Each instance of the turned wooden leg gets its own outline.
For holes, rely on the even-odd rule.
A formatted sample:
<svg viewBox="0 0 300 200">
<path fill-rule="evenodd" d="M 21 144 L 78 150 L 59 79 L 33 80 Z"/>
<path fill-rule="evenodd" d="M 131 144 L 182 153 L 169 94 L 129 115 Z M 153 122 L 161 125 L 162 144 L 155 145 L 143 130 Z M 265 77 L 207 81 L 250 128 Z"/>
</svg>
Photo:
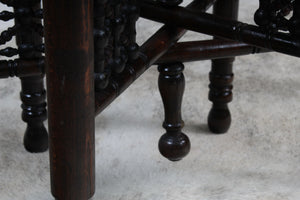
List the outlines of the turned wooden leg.
<svg viewBox="0 0 300 200">
<path fill-rule="evenodd" d="M 43 123 L 46 119 L 47 115 L 45 98 L 46 100 L 46 92 L 44 86 L 43 80 L 44 74 L 39 76 L 35 76 L 25 77 L 21 78 L 21 87 L 22 89 L 20 95 L 22 102 L 22 110 L 23 108 L 22 117 L 23 121 L 27 122 L 27 126 L 24 137 L 24 145 L 26 149 L 30 152 L 45 152 L 48 148 L 48 136 L 47 132 Z M 32 46 L 36 46 L 42 44 L 42 39 L 41 34 L 37 30 L 28 28 L 33 22 L 37 26 L 41 25 L 41 20 L 32 16 L 15 15 L 15 23 L 18 28 L 16 34 L 16 42 L 19 49 L 19 55 L 20 59 L 25 61 L 28 60 L 37 59 L 42 57 L 41 53 L 37 49 L 29 50 Z M 25 10 L 37 10 L 41 8 L 39 1 L 33 1 L 26 4 L 18 4 L 14 5 L 14 13 L 21 13 Z"/>
<path fill-rule="evenodd" d="M 94 125 L 95 106 L 94 99 L 94 69 L 93 26 L 93 0 L 43 0 L 44 12 L 46 56 L 46 68 L 48 100 L 49 136 L 50 165 L 51 175 L 51 187 L 53 196 L 59 200 L 86 200 L 92 197 L 94 193 L 95 181 L 95 156 Z"/>
<path fill-rule="evenodd" d="M 210 87 L 209 96 L 209 100 L 213 102 L 213 104 L 208 116 L 208 125 L 210 129 L 213 133 L 223 133 L 227 132 L 230 126 L 231 122 L 231 115 L 227 104 L 232 101 L 232 83 L 233 79 L 232 66 L 233 59 L 212 60 L 212 69 L 209 75 L 210 81 L 211 82 L 209 86 Z"/>
<path fill-rule="evenodd" d="M 227 132 L 231 124 L 231 115 L 228 107 L 228 103 L 232 101 L 232 82 L 234 77 L 232 68 L 233 64 L 234 58 L 227 58 L 221 59 L 212 60 L 212 68 L 209 75 L 210 81 L 209 89 L 210 87 L 209 96 L 209 100 L 213 102 L 213 104 L 208 116 L 208 125 L 210 130 L 214 133 L 223 133 Z M 214 6 L 214 14 L 224 17 L 232 19 L 237 19 L 238 12 L 238 8 L 239 0 L 223 0 L 221 1 L 217 1 Z"/>
<path fill-rule="evenodd" d="M 20 96 L 23 103 L 21 107 L 23 108 L 22 117 L 23 121 L 27 122 L 27 126 L 24 137 L 24 145 L 26 149 L 30 152 L 45 152 L 48 148 L 48 136 L 47 131 L 43 123 L 43 121 L 47 119 L 46 102 L 45 103 L 46 96 L 46 92 L 44 88 L 43 80 L 43 76 L 35 76 L 33 77 L 27 77 L 21 78 L 22 92 L 21 90 Z"/>
<path fill-rule="evenodd" d="M 189 153 L 190 149 L 190 142 L 188 137 L 183 133 L 181 131 L 184 125 L 184 123 L 181 117 L 181 109 L 182 99 L 184 91 L 185 82 L 183 72 L 185 66 L 181 63 L 175 63 L 171 64 L 158 65 L 158 69 L 160 73 L 158 82 L 160 94 L 161 94 L 164 106 L 165 114 L 165 119 L 162 126 L 166 129 L 166 133 L 160 138 L 159 143 L 159 150 L 162 155 L 172 161 L 177 161 L 181 159 Z"/>
</svg>

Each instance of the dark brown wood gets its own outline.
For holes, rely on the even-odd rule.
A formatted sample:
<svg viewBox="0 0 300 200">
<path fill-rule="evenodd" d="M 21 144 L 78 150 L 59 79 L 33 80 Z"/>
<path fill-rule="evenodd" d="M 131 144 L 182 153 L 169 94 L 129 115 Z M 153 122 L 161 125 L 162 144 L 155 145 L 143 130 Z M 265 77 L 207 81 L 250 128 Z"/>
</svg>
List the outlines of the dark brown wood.
<svg viewBox="0 0 300 200">
<path fill-rule="evenodd" d="M 184 125 L 181 115 L 181 107 L 185 84 L 184 75 L 183 76 L 184 65 L 181 63 L 169 63 L 157 66 L 160 73 L 158 81 L 159 90 L 163 101 L 165 113 L 165 118 L 162 126 L 166 129 L 166 133 L 160 138 L 159 143 L 159 150 L 162 155 L 172 161 L 176 161 L 180 160 L 188 154 L 190 150 L 190 142 L 188 137 L 183 133 L 181 131 Z"/>
<path fill-rule="evenodd" d="M 17 48 L 8 47 L 0 50 L 0 55 L 3 56 L 10 57 L 26 53 L 34 51 L 43 53 L 43 45 L 41 44 L 35 45 L 37 46 L 30 44 L 25 44 L 20 46 L 19 46 L 18 50 Z"/>
<path fill-rule="evenodd" d="M 27 151 L 32 152 L 45 152 L 48 148 L 48 135 L 45 127 L 43 123 L 47 118 L 46 103 L 46 93 L 43 81 L 44 76 L 43 74 L 34 76 L 21 77 L 21 85 L 22 89 L 20 95 L 22 102 L 22 118 L 27 124 L 27 126 L 24 137 L 24 145 Z M 41 23 L 41 20 L 29 15 L 25 17 L 21 14 L 15 15 L 15 23 L 18 28 L 16 32 L 16 40 L 17 46 L 21 49 L 30 49 L 28 50 L 21 50 L 18 52 L 21 60 L 23 60 L 23 63 L 29 62 L 34 59 L 41 59 L 42 57 L 41 52 L 32 51 L 28 46 L 34 46 L 42 44 L 42 39 L 39 34 L 34 30 L 30 28 L 33 23 Z M 28 1 L 28 4 L 14 4 L 14 13 L 21 13 L 25 10 L 35 10 L 40 9 L 40 1 Z"/>
<path fill-rule="evenodd" d="M 270 52 L 270 50 L 266 49 L 259 48 L 240 42 L 221 40 L 205 40 L 203 41 L 181 42 L 176 44 L 157 61 L 156 64 L 159 64 L 173 62 L 190 62 L 210 59 L 225 58 L 235 56 L 239 56 L 252 54 Z"/>
<path fill-rule="evenodd" d="M 268 49 L 293 56 L 300 57 L 300 41 L 292 35 L 280 32 L 271 32 L 260 27 L 233 20 L 223 18 L 210 14 L 191 11 L 185 8 L 178 7 L 168 8 L 141 0 L 139 4 L 141 8 L 141 17 L 167 24 L 171 24 L 180 27 L 197 32 L 233 40 L 243 42 L 255 46 Z"/>
<path fill-rule="evenodd" d="M 71 1 L 53 0 L 44 0 L 45 37 L 46 55 L 46 72 L 47 78 L 49 131 L 51 183 L 52 193 L 55 198 L 59 200 L 86 200 L 92 197 L 94 193 L 95 183 L 95 152 L 94 129 L 94 78 L 93 17 L 93 1 L 89 0 L 75 0 Z"/>
<path fill-rule="evenodd" d="M 118 75 L 118 78 L 114 81 L 106 88 L 100 92 L 95 92 L 95 107 L 96 115 L 102 111 L 115 99 L 124 91 L 142 74 L 163 55 L 168 51 L 168 49 L 182 37 L 186 31 L 185 29 L 178 28 L 166 25 L 160 29 L 153 35 L 140 47 L 140 51 L 139 56 L 132 65 L 127 67 L 122 73 Z M 195 1 L 188 5 L 186 9 L 193 10 L 204 11 L 208 9 L 216 0 L 205 0 L 203 1 Z"/>
<path fill-rule="evenodd" d="M 221 40 L 203 40 L 205 41 L 182 42 L 176 44 L 167 51 L 155 64 L 159 64 L 173 62 L 190 62 L 210 59 L 225 58 L 235 56 L 239 56 L 253 54 L 270 52 L 270 50 L 256 47 L 240 42 Z M 42 59 L 28 61 L 20 60 L 21 59 L 5 61 L 7 60 L 0 61 L 0 78 L 4 78 L 16 76 L 19 77 L 23 77 L 36 75 L 40 75 L 44 73 L 44 58 L 40 58 Z"/>
<path fill-rule="evenodd" d="M 167 132 L 159 139 L 159 143 L 158 145 L 160 153 L 165 157 L 171 161 L 178 161 L 187 155 L 190 150 L 190 143 L 189 139 L 185 134 L 181 132 L 184 123 L 181 117 L 181 106 L 184 89 L 185 82 L 183 74 L 184 66 L 182 63 L 170 63 L 166 64 L 157 66 L 160 73 L 158 81 L 159 88 L 161 96 L 163 101 L 165 113 L 165 119 L 163 125 Z M 183 0 L 159 0 L 158 2 L 165 6 L 175 6 L 180 4 Z"/>
<path fill-rule="evenodd" d="M 138 18 L 139 10 L 136 4 L 136 0 L 116 1 L 96 0 L 94 8 L 95 10 L 94 34 L 95 38 L 94 42 L 95 46 L 95 89 L 99 92 L 107 87 L 113 76 L 124 71 L 125 67 L 130 63 L 137 58 L 139 48 L 136 42 L 136 22 Z M 105 13 L 101 12 L 105 10 Z"/>
<path fill-rule="evenodd" d="M 48 136 L 47 131 L 43 123 L 47 118 L 46 101 L 45 103 L 46 97 L 46 92 L 44 88 L 44 83 L 43 79 L 44 75 L 39 76 L 31 77 L 22 77 L 21 80 L 22 90 L 20 94 L 21 99 L 23 103 L 21 107 L 23 108 L 22 117 L 23 121 L 27 122 L 27 127 L 24 136 L 23 142 L 25 147 L 27 151 L 36 153 L 39 152 L 45 152 L 48 148 Z"/>
<path fill-rule="evenodd" d="M 210 81 L 209 88 L 210 88 L 209 95 L 209 99 L 213 104 L 211 109 L 208 115 L 208 126 L 210 130 L 214 133 L 223 133 L 227 132 L 230 127 L 231 123 L 231 116 L 230 111 L 228 108 L 228 104 L 232 99 L 232 83 L 234 75 L 233 72 L 233 65 L 234 57 L 229 58 L 217 59 L 212 60 L 212 67 L 209 76 Z M 238 10 L 239 0 L 224 0 L 222 1 L 217 1 L 214 5 L 214 9 L 213 11 L 215 15 L 226 18 L 234 20 L 238 19 Z"/>
<path fill-rule="evenodd" d="M 166 130 L 159 143 L 159 150 L 164 156 L 173 161 L 182 159 L 190 150 L 189 138 L 181 131 L 184 125 L 181 116 L 181 105 L 184 89 L 183 62 L 207 59 L 213 59 L 210 75 L 210 89 L 209 98 L 213 103 L 208 119 L 209 128 L 214 132 L 221 133 L 228 131 L 231 120 L 228 104 L 232 99 L 232 83 L 233 79 L 232 64 L 235 56 L 268 51 L 267 49 L 300 57 L 300 4 L 298 0 L 260 0 L 260 6 L 255 15 L 256 26 L 250 25 L 237 21 L 238 0 L 219 0 L 214 7 L 214 15 L 203 13 L 216 0 L 196 0 L 184 9 L 178 6 L 183 0 L 76 0 L 71 1 L 55 0 L 44 0 L 45 15 L 46 67 L 49 109 L 51 189 L 53 196 L 60 200 L 87 200 L 93 196 L 95 184 L 94 116 L 98 114 L 129 86 L 153 64 L 159 64 L 159 88 L 164 103 L 165 115 L 163 126 Z M 6 43 L 16 36 L 18 48 L 6 47 L 0 50 L 0 56 L 20 56 L 19 60 L 0 60 L 0 79 L 15 76 L 21 77 L 22 83 L 21 95 L 23 112 L 22 117 L 29 124 L 24 139 L 25 146 L 29 151 L 39 152 L 47 149 L 47 135 L 43 122 L 46 118 L 45 90 L 43 86 L 44 66 L 42 37 L 44 33 L 44 28 L 41 23 L 42 13 L 39 0 L 0 0 L 0 2 L 13 7 L 15 12 L 0 11 L 0 20 L 5 21 L 15 19 L 15 25 L 0 33 L 0 45 Z M 139 13 L 139 6 L 143 17 L 162 22 L 166 24 L 139 48 L 136 42 L 135 24 Z M 188 29 L 215 36 L 214 40 L 176 43 Z M 289 20 L 284 17 L 292 11 L 294 15 Z M 223 40 L 228 38 L 234 41 Z"/>
<path fill-rule="evenodd" d="M 42 59 L 23 60 L 19 59 L 13 60 L 1 60 L 0 63 L 0 78 L 5 78 L 17 76 L 16 77 L 40 76 L 44 75 L 44 58 L 40 58 Z"/>
<path fill-rule="evenodd" d="M 100 92 L 96 91 L 95 96 L 95 105 L 96 115 L 100 113 L 103 110 L 116 98 L 124 91 L 143 73 L 161 56 L 167 51 L 169 47 L 183 35 L 184 29 L 173 29 L 169 27 L 163 27 L 148 40 L 140 47 L 140 55 L 135 61 L 132 66 L 128 66 L 122 73 L 118 75 L 116 80 L 111 81 L 107 88 L 106 88 Z"/>
<path fill-rule="evenodd" d="M 240 42 L 221 40 L 203 40 L 205 41 L 182 42 L 177 43 L 166 52 L 155 64 L 159 64 L 173 62 L 190 62 L 211 59 L 226 58 L 234 56 L 239 56 L 253 54 L 270 52 L 270 50 L 256 47 Z M 21 77 L 36 75 L 40 75 L 44 73 L 44 58 L 30 61 L 16 60 L 7 61 L 5 60 L 0 61 L 0 78 L 4 78 L 16 76 Z"/>
<path fill-rule="evenodd" d="M 259 3 L 259 8 L 255 13 L 254 17 L 254 21 L 262 28 L 268 31 L 272 32 L 280 30 L 284 31 L 288 31 L 289 29 L 289 23 L 290 25 L 289 19 L 285 18 L 292 10 L 293 8 L 294 0 L 260 0 Z"/>
</svg>

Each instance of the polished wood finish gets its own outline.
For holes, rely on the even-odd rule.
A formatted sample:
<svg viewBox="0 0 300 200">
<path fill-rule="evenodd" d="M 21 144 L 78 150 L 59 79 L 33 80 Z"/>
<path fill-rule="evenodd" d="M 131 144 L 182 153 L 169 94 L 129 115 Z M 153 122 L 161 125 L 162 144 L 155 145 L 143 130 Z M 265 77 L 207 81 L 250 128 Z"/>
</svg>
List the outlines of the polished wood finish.
<svg viewBox="0 0 300 200">
<path fill-rule="evenodd" d="M 142 0 L 138 3 L 141 7 L 141 17 L 163 23 L 180 27 L 197 32 L 220 37 L 246 43 L 251 45 L 269 49 L 275 51 L 293 56 L 300 57 L 300 41 L 293 35 L 276 31 L 278 32 L 273 32 L 260 27 L 233 20 L 225 19 L 212 14 L 195 12 L 180 7 L 168 8 L 152 3 L 150 3 L 145 0 Z"/>
<path fill-rule="evenodd" d="M 27 122 L 27 126 L 24 137 L 23 142 L 25 147 L 27 151 L 32 152 L 45 152 L 48 148 L 48 134 L 46 129 L 43 123 L 47 118 L 46 104 L 45 99 L 46 101 L 46 92 L 44 86 L 43 75 L 37 76 L 23 77 L 21 79 L 22 91 L 20 92 L 20 96 L 23 103 L 21 107 L 23 108 L 22 117 L 23 121 Z"/>
<path fill-rule="evenodd" d="M 237 21 L 238 0 L 195 0 L 185 8 L 178 6 L 183 0 L 117 0 L 113 1 L 105 0 L 43 0 L 43 11 L 40 7 L 40 0 L 0 0 L 0 2 L 15 9 L 11 11 L 0 11 L 0 21 L 15 20 L 15 24 L 0 33 L 0 45 L 6 44 L 16 35 L 17 47 L 6 47 L 0 50 L 0 56 L 8 57 L 19 56 L 19 58 L 10 60 L 0 60 L 0 78 L 20 77 L 22 86 L 21 96 L 23 109 L 22 118 L 28 125 L 24 138 L 25 148 L 31 152 L 39 152 L 47 150 L 47 132 L 43 124 L 46 116 L 45 90 L 43 84 L 43 78 L 46 70 L 49 117 L 51 186 L 53 196 L 60 200 L 87 200 L 93 196 L 95 184 L 95 164 L 94 117 L 101 112 L 153 64 L 159 64 L 159 88 L 163 101 L 165 112 L 165 119 L 163 125 L 167 132 L 159 140 L 159 149 L 162 155 L 172 161 L 178 161 L 190 151 L 190 141 L 182 131 L 184 124 L 181 118 L 181 106 L 184 89 L 183 62 L 212 59 L 212 68 L 210 74 L 210 86 L 209 99 L 214 103 L 207 119 L 211 132 L 224 133 L 229 129 L 231 120 L 230 112 L 227 105 L 232 99 L 233 64 L 234 56 L 273 51 L 300 57 L 300 1 L 288 0 L 260 0 L 260 5 L 254 15 L 255 25 L 250 25 Z M 136 24 L 139 14 L 145 18 L 164 23 L 163 27 L 154 34 L 140 47 L 136 44 Z M 189 30 L 214 36 L 214 40 L 183 42 L 177 41 Z M 203 13 L 214 3 L 214 14 Z M 44 16 L 45 31 L 41 22 Z M 285 17 L 292 12 L 291 19 Z M 42 39 L 45 34 L 45 45 Z"/>
<path fill-rule="evenodd" d="M 68 1 L 54 0 L 44 0 L 45 37 L 46 51 L 46 73 L 47 77 L 49 132 L 50 139 L 49 144 L 50 151 L 51 183 L 52 193 L 55 198 L 59 200 L 86 200 L 92 197 L 94 193 L 95 183 L 95 152 L 94 129 L 94 75 L 93 20 L 93 1 L 89 0 L 85 1 L 79 0 Z"/>
<path fill-rule="evenodd" d="M 162 99 L 164 107 L 165 114 L 165 118 L 162 126 L 166 129 L 166 133 L 162 135 L 159 141 L 158 145 L 160 153 L 165 157 L 171 161 L 179 161 L 189 153 L 190 149 L 190 142 L 188 137 L 183 133 L 181 131 L 184 125 L 181 115 L 181 109 L 182 99 L 184 91 L 185 81 L 183 73 L 184 67 L 183 63 L 177 63 L 172 62 L 164 64 L 158 66 L 158 70 L 160 73 L 158 80 L 158 85 L 159 89 Z M 160 0 L 159 2 L 164 6 L 172 6 L 179 5 L 183 0 Z"/>
<path fill-rule="evenodd" d="M 96 115 L 99 114 L 124 91 L 140 76 L 152 65 L 161 57 L 167 52 L 170 47 L 174 44 L 185 34 L 187 30 L 180 28 L 167 25 L 164 25 L 141 46 L 139 52 L 139 57 L 135 60 L 133 64 L 124 70 L 124 72 L 119 74 L 117 80 L 115 80 L 106 88 L 100 92 L 96 91 L 95 96 L 95 105 Z M 216 0 L 206 0 L 202 1 L 194 1 L 186 7 L 188 10 L 195 11 L 205 11 L 211 7 Z"/>
<path fill-rule="evenodd" d="M 116 98 L 124 91 L 157 60 L 164 54 L 173 43 L 180 39 L 184 32 L 184 29 L 178 29 L 165 26 L 159 30 L 149 39 L 140 47 L 140 55 L 135 61 L 132 66 L 128 66 L 123 72 L 118 75 L 118 79 L 113 81 L 109 84 L 107 88 L 106 88 L 100 92 L 96 91 L 95 98 L 95 105 L 96 115 L 100 113 L 103 110 Z"/>
<path fill-rule="evenodd" d="M 24 145 L 26 149 L 30 152 L 45 152 L 48 148 L 48 136 L 47 131 L 43 123 L 47 118 L 46 103 L 46 91 L 44 87 L 44 81 L 43 83 L 44 74 L 39 75 L 23 77 L 21 79 L 21 85 L 22 89 L 20 95 L 22 102 L 22 118 L 27 124 L 27 126 L 24 137 Z M 42 55 L 40 52 L 35 51 L 29 47 L 36 46 L 42 43 L 42 38 L 36 30 L 28 28 L 37 24 L 41 24 L 41 20 L 33 15 L 25 17 L 21 13 L 27 10 L 31 10 L 35 11 L 40 9 L 40 1 L 28 1 L 28 4 L 18 4 L 14 5 L 14 13 L 17 13 L 15 17 L 15 23 L 18 28 L 16 32 L 16 42 L 19 49 L 23 49 L 18 52 L 21 60 L 29 62 L 34 59 L 41 59 Z"/>
<path fill-rule="evenodd" d="M 172 161 L 178 161 L 188 154 L 190 150 L 190 142 L 188 137 L 183 133 L 181 131 L 184 125 L 181 115 L 181 107 L 185 84 L 184 74 L 183 76 L 184 65 L 181 63 L 169 63 L 157 66 L 160 73 L 158 81 L 159 90 L 163 101 L 165 114 L 165 118 L 162 126 L 166 129 L 166 133 L 160 138 L 159 143 L 159 150 L 162 155 Z"/>
<path fill-rule="evenodd" d="M 199 41 L 183 42 L 179 42 L 176 44 L 157 61 L 156 64 L 168 63 L 173 62 L 190 62 L 210 59 L 227 58 L 234 56 L 239 56 L 253 54 L 271 52 L 267 49 L 258 48 L 241 42 L 230 41 L 217 39 L 219 40 L 207 40 Z"/>
<path fill-rule="evenodd" d="M 246 55 L 270 52 L 270 50 L 256 47 L 240 42 L 231 41 L 223 40 L 203 40 L 205 41 L 182 42 L 178 42 L 173 46 L 162 56 L 153 64 L 158 64 L 174 62 L 190 62 L 211 59 L 226 58 L 234 56 L 242 56 Z M 21 77 L 36 75 L 40 75 L 44 73 L 44 58 L 30 61 L 17 60 L 5 61 L 7 60 L 0 61 L 0 78 L 4 78 L 16 76 Z M 136 60 L 134 59 L 131 65 L 134 65 Z M 158 48 L 157 46 L 152 48 Z M 142 51 L 141 54 L 145 54 Z"/>
<path fill-rule="evenodd" d="M 42 76 L 44 73 L 44 58 L 38 58 L 40 59 L 26 60 L 19 59 L 11 60 L 1 60 L 0 63 L 0 76 L 1 80 L 2 78 L 15 77 L 13 76 L 19 77 L 38 76 Z"/>
<path fill-rule="evenodd" d="M 228 104 L 232 99 L 232 83 L 234 75 L 233 74 L 233 65 L 234 57 L 230 58 L 216 59 L 212 60 L 212 66 L 211 70 L 209 74 L 210 83 L 209 88 L 210 88 L 209 95 L 209 99 L 213 104 L 211 109 L 208 115 L 208 126 L 210 130 L 214 133 L 223 133 L 227 132 L 231 124 L 231 116 L 230 112 L 228 108 Z M 218 16 L 230 19 L 236 20 L 238 17 L 238 10 L 239 0 L 225 0 L 221 1 L 217 1 L 214 5 L 213 13 Z"/>
</svg>

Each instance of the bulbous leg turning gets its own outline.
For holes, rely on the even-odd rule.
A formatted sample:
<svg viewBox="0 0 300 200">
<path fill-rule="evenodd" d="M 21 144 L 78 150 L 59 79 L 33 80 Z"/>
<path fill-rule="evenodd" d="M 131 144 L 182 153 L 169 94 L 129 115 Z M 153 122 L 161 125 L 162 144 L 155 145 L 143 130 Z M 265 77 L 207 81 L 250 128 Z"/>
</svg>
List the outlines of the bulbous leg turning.
<svg viewBox="0 0 300 200">
<path fill-rule="evenodd" d="M 48 136 L 47 131 L 43 123 L 47 118 L 46 101 L 45 103 L 46 96 L 46 92 L 44 88 L 43 80 L 43 76 L 37 76 L 33 77 L 27 77 L 21 79 L 22 90 L 20 94 L 22 102 L 22 110 L 23 108 L 22 117 L 23 121 L 27 122 L 27 126 L 24 137 L 23 141 L 25 149 L 30 152 L 34 153 L 43 152 L 48 149 Z"/>
<path fill-rule="evenodd" d="M 226 133 L 229 129 L 231 124 L 231 115 L 227 105 L 219 106 L 213 105 L 209 113 L 208 118 L 208 125 L 211 132 L 218 134 L 222 133 Z"/>
<path fill-rule="evenodd" d="M 166 133 L 162 136 L 161 137 L 159 141 L 159 150 L 162 155 L 167 158 L 171 161 L 179 161 L 189 153 L 191 147 L 189 138 L 183 133 L 181 132 L 177 133 Z"/>
<path fill-rule="evenodd" d="M 33 153 L 42 152 L 46 151 L 48 148 L 48 134 L 46 129 L 43 124 L 44 123 L 38 123 L 36 124 L 28 124 L 27 128 L 26 129 L 23 141 L 25 149 L 28 151 Z"/>
<path fill-rule="evenodd" d="M 164 106 L 165 114 L 165 119 L 163 125 L 167 132 L 160 138 L 159 143 L 159 150 L 162 155 L 168 159 L 172 161 L 176 161 L 180 160 L 188 154 L 190 150 L 190 140 L 184 133 L 180 132 L 184 125 L 181 116 L 181 106 L 185 83 L 183 72 L 184 66 L 182 63 L 172 63 L 170 64 L 159 65 L 158 69 L 160 73 L 158 82 L 160 94 L 161 94 Z"/>
</svg>

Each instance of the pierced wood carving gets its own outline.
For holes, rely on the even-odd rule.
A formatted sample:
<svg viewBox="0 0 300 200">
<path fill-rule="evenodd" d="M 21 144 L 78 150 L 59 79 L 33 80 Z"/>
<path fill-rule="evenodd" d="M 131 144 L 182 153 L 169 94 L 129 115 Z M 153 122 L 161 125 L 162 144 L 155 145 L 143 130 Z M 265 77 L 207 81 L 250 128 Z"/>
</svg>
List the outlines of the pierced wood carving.
<svg viewBox="0 0 300 200">
<path fill-rule="evenodd" d="M 112 74 L 118 74 L 124 71 L 125 66 L 136 59 L 138 54 L 138 46 L 136 43 L 136 33 L 135 24 L 138 18 L 139 9 L 136 4 L 136 0 L 129 0 L 123 1 L 119 0 L 115 1 L 96 0 L 94 9 L 95 14 L 94 20 L 95 28 L 94 32 L 95 40 L 95 87 L 96 91 L 102 90 L 108 86 L 110 79 L 112 79 Z"/>
</svg>

